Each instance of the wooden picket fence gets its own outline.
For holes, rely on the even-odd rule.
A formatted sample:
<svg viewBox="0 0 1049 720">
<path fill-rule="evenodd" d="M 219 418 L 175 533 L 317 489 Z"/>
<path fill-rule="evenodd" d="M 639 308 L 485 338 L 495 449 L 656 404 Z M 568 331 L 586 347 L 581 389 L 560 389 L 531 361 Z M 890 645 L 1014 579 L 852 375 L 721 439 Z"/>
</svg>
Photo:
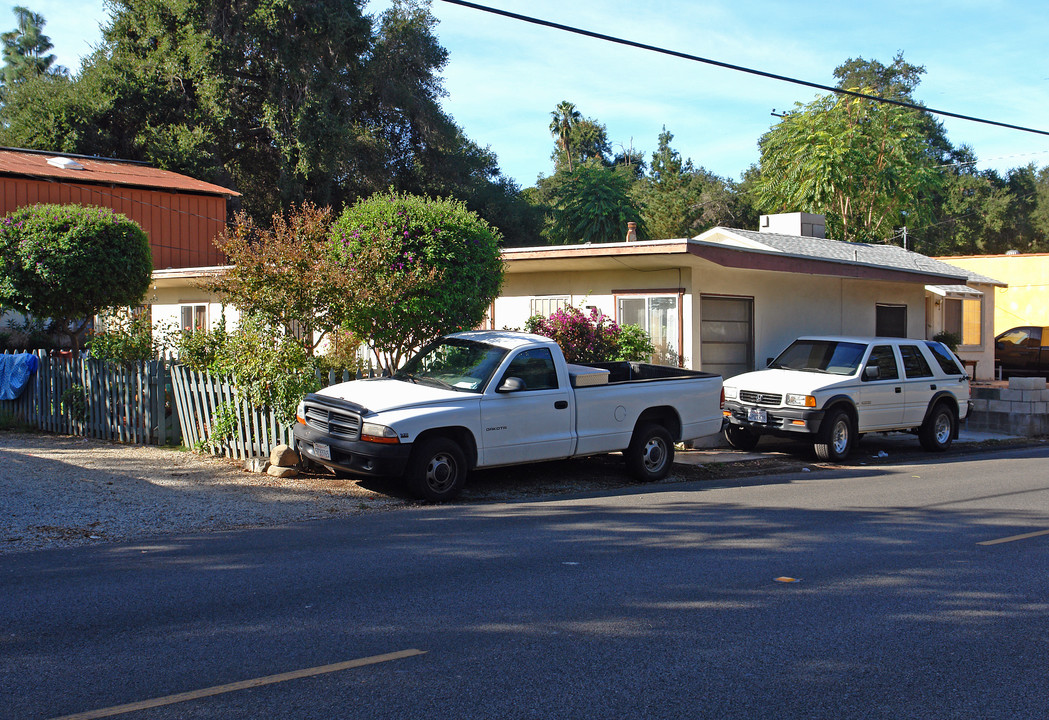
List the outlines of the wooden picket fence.
<svg viewBox="0 0 1049 720">
<path fill-rule="evenodd" d="M 292 442 L 291 427 L 278 422 L 273 410 L 249 406 L 230 378 L 190 370 L 170 359 L 142 362 L 130 368 L 89 358 L 73 358 L 69 352 L 52 358 L 44 351 L 35 352 L 41 364 L 18 399 L 0 401 L 0 418 L 50 432 L 138 444 L 179 445 L 237 459 L 268 455 L 273 446 Z M 235 412 L 234 436 L 218 440 L 211 433 L 224 406 Z M 318 380 L 325 386 L 366 377 L 375 377 L 374 369 L 365 372 L 317 373 Z"/>
<path fill-rule="evenodd" d="M 167 445 L 180 443 L 179 424 L 172 401 L 172 386 L 169 362 L 165 360 L 141 362 L 130 368 L 89 358 L 72 357 L 71 352 L 51 357 L 44 351 L 35 351 L 40 365 L 18 399 L 0 401 L 0 417 L 8 418 L 16 423 L 45 431 L 139 444 Z"/>
<path fill-rule="evenodd" d="M 206 450 L 212 454 L 239 459 L 268 456 L 272 448 L 280 444 L 293 445 L 292 426 L 279 422 L 274 411 L 249 405 L 230 378 L 190 370 L 183 365 L 173 365 L 172 370 L 174 394 L 184 444 L 195 449 Z M 325 386 L 367 377 L 374 377 L 374 372 L 352 374 L 348 371 L 338 372 L 317 373 L 318 380 Z M 234 413 L 234 425 L 232 435 L 217 439 L 212 433 L 224 407 Z"/>
</svg>

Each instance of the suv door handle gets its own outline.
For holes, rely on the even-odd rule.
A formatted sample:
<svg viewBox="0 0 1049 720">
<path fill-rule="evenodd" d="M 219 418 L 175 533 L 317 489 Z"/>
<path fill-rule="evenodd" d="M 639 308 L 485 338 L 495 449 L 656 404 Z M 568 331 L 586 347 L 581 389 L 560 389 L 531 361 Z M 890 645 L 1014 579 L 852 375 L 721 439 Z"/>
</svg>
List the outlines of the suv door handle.
<svg viewBox="0 0 1049 720">
<path fill-rule="evenodd" d="M 902 393 L 902 388 L 898 386 L 894 388 L 895 392 L 895 393 L 899 394 Z"/>
<path fill-rule="evenodd" d="M 555 401 L 554 405 L 555 409 L 562 410 L 568 408 L 568 402 L 564 400 Z"/>
<path fill-rule="evenodd" d="M 935 391 L 937 388 L 936 384 L 931 384 L 930 387 L 931 390 Z"/>
</svg>

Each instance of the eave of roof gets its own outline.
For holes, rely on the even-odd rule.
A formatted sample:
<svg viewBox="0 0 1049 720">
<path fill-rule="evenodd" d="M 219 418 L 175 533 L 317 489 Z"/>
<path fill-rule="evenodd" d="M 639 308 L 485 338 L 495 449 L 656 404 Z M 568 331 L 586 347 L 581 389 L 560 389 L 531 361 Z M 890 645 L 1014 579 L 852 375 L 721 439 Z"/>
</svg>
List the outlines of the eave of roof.
<svg viewBox="0 0 1049 720">
<path fill-rule="evenodd" d="M 230 197 L 241 196 L 236 191 L 166 170 L 157 169 L 142 163 L 99 158 L 6 148 L 0 148 L 0 176 L 19 177 L 76 184 L 119 186 Z M 49 165 L 47 161 L 52 157 L 71 157 L 84 169 L 66 169 Z"/>
<path fill-rule="evenodd" d="M 788 236 L 777 236 L 781 238 L 793 238 L 798 248 L 792 251 L 774 247 L 765 242 L 770 234 L 752 233 L 764 237 L 750 238 L 750 232 L 718 227 L 692 239 L 676 239 L 591 245 L 551 246 L 505 249 L 502 256 L 509 272 L 533 272 L 540 269 L 549 269 L 552 264 L 571 265 L 573 269 L 597 269 L 599 260 L 609 261 L 608 267 L 620 266 L 623 259 L 659 261 L 665 266 L 670 256 L 691 255 L 725 267 L 902 282 L 916 282 L 924 284 L 964 284 L 967 280 L 967 271 L 900 249 L 900 253 L 907 253 L 907 262 L 877 262 L 860 254 L 861 245 L 822 240 L 812 243 L 812 252 L 804 251 L 809 242 L 819 239 Z M 824 243 L 831 243 L 836 252 L 828 253 Z M 886 256 L 893 260 L 897 256 L 890 251 Z M 852 258 L 848 257 L 850 249 L 857 252 Z M 862 246 L 866 254 L 870 246 Z"/>
</svg>

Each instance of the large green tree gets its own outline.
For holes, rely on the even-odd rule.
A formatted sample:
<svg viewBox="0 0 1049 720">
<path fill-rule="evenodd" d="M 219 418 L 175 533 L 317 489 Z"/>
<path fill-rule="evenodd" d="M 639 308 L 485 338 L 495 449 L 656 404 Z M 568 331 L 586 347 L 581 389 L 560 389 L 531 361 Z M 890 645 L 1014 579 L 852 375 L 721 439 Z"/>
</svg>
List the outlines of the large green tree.
<svg viewBox="0 0 1049 720">
<path fill-rule="evenodd" d="M 633 185 L 631 194 L 640 208 L 648 236 L 655 239 L 691 237 L 717 225 L 728 225 L 739 227 L 738 222 L 750 219 L 741 203 L 734 184 L 703 169 L 694 167 L 691 159 L 685 159 L 670 145 L 674 135 L 664 128 L 658 139 L 658 149 L 651 155 L 650 172 Z"/>
<path fill-rule="evenodd" d="M 930 151 L 924 116 L 920 111 L 850 96 L 825 95 L 806 105 L 799 104 L 759 140 L 761 177 L 757 184 L 763 207 L 774 212 L 800 211 L 826 214 L 830 237 L 848 241 L 882 241 L 893 236 L 897 226 L 928 224 L 933 217 L 932 197 L 943 181 Z"/>
<path fill-rule="evenodd" d="M 54 48 L 49 37 L 43 34 L 44 17 L 22 6 L 14 6 L 13 11 L 17 19 L 16 29 L 0 34 L 0 42 L 3 48 L 3 59 L 2 80 L 4 85 L 9 87 L 24 80 L 48 74 L 59 75 L 65 74 L 65 69 L 54 65 L 56 57 L 48 51 Z"/>
<path fill-rule="evenodd" d="M 448 57 L 434 35 L 435 22 L 427 0 L 396 0 L 376 18 L 362 12 L 363 0 L 313 0 L 291 3 L 280 0 L 179 0 L 111 0 L 112 22 L 104 28 L 103 42 L 74 79 L 41 78 L 28 83 L 5 101 L 0 118 L 0 144 L 51 150 L 61 150 L 149 161 L 157 166 L 230 186 L 243 193 L 243 207 L 257 223 L 266 223 L 273 214 L 305 201 L 336 207 L 388 187 L 429 195 L 455 195 L 495 216 L 520 202 L 516 186 L 501 176 L 493 153 L 472 143 L 440 106 L 444 93 L 439 74 Z M 513 234 L 526 234 L 527 228 L 514 228 Z"/>
</svg>

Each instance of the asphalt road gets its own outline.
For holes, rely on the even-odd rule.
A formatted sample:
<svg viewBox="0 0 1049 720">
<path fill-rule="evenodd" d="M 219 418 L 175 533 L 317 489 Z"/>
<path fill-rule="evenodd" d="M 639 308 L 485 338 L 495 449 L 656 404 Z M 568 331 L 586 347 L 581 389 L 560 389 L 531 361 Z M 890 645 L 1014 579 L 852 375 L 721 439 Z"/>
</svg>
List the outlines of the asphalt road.
<svg viewBox="0 0 1049 720">
<path fill-rule="evenodd" d="M 631 488 L 592 496 L 511 503 L 414 508 L 275 528 L 0 556 L 0 717 L 35 719 L 70 715 L 146 719 L 179 718 L 1047 718 L 1049 709 L 1049 448 L 1031 447 L 966 455 L 913 457 L 903 464 Z M 121 705 L 152 699 L 165 704 L 114 715 Z"/>
</svg>

